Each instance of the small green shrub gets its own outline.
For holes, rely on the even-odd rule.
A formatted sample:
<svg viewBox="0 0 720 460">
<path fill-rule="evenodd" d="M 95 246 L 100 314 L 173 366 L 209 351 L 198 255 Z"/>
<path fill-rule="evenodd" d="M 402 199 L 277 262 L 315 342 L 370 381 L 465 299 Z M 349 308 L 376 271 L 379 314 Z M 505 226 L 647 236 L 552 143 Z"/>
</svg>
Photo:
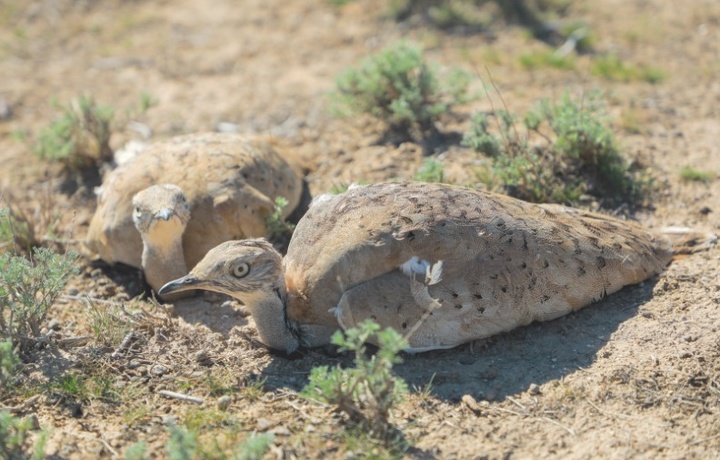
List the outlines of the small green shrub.
<svg viewBox="0 0 720 460">
<path fill-rule="evenodd" d="M 19 460 L 34 459 L 41 460 L 45 458 L 45 446 L 47 439 L 47 432 L 41 432 L 34 444 L 29 437 L 30 433 L 33 429 L 33 421 L 29 418 L 19 418 L 13 417 L 8 411 L 0 411 L 0 458 L 10 460 Z"/>
<path fill-rule="evenodd" d="M 379 325 L 371 320 L 366 320 L 356 327 L 346 330 L 344 335 L 340 330 L 332 336 L 332 343 L 340 347 L 340 351 L 350 351 L 355 353 L 355 367 L 350 369 L 332 368 L 322 366 L 312 369 L 308 383 L 301 394 L 307 398 L 336 406 L 336 410 L 346 414 L 354 425 L 366 431 L 375 438 L 383 440 L 388 446 L 396 441 L 396 431 L 389 419 L 391 410 L 399 403 L 407 392 L 407 387 L 404 381 L 391 373 L 393 365 L 402 362 L 398 352 L 408 347 L 407 341 L 398 333 L 390 328 L 381 331 Z M 365 343 L 373 337 L 380 347 L 375 355 L 368 357 Z"/>
<path fill-rule="evenodd" d="M 660 68 L 641 66 L 637 66 L 625 63 L 618 56 L 611 54 L 598 56 L 594 58 L 591 70 L 593 74 L 609 80 L 626 82 L 636 80 L 645 81 L 652 84 L 659 83 L 665 79 L 665 74 Z"/>
<path fill-rule="evenodd" d="M 652 183 L 643 172 L 634 170 L 618 149 L 613 132 L 608 126 L 602 103 L 597 95 L 592 95 L 579 103 L 573 100 L 566 93 L 558 104 L 543 101 L 525 115 L 521 126 L 505 111 L 498 112 L 497 130 L 492 130 L 487 115 L 476 115 L 464 137 L 463 144 L 487 155 L 493 160 L 489 171 L 483 173 L 479 179 L 494 188 L 501 187 L 511 195 L 533 202 L 556 202 L 568 204 L 576 203 L 583 195 L 592 194 L 607 206 L 616 206 L 625 202 L 635 204 L 643 199 L 652 189 Z"/>
<path fill-rule="evenodd" d="M 412 129 L 419 129 L 423 137 L 437 132 L 436 123 L 442 114 L 448 112 L 453 104 L 459 101 L 467 90 L 468 78 L 464 82 L 455 72 L 450 89 L 442 88 L 434 69 L 425 62 L 422 50 L 419 46 L 402 41 L 364 60 L 358 68 L 350 69 L 340 76 L 337 81 L 337 90 L 333 96 L 340 112 L 367 113 L 387 123 L 392 129 L 409 136 Z"/>
<path fill-rule="evenodd" d="M 171 460 L 192 460 L 209 458 L 223 460 L 260 460 L 274 440 L 274 435 L 270 433 L 249 436 L 244 442 L 237 445 L 228 453 L 218 448 L 217 443 L 210 442 L 208 446 L 200 440 L 196 432 L 172 425 L 169 429 L 171 436 L 165 448 Z"/>
<path fill-rule="evenodd" d="M 433 158 L 429 158 L 424 160 L 423 164 L 417 172 L 415 176 L 415 181 L 437 183 L 443 182 L 444 178 L 444 167 L 443 163 Z"/>
<path fill-rule="evenodd" d="M 703 172 L 688 166 L 683 166 L 680 170 L 679 174 L 681 179 L 686 182 L 699 182 L 708 183 L 713 180 L 715 176 L 712 172 Z"/>
<path fill-rule="evenodd" d="M 124 460 L 145 460 L 148 458 L 147 449 L 147 444 L 143 441 L 139 441 L 129 446 L 125 451 Z"/>
<path fill-rule="evenodd" d="M 198 454 L 198 445 L 197 434 L 176 426 L 172 426 L 169 428 L 170 434 L 170 438 L 167 443 L 166 448 L 170 460 L 194 460 Z"/>
<path fill-rule="evenodd" d="M 41 158 L 49 161 L 60 162 L 68 171 L 77 171 L 99 165 L 103 162 L 112 160 L 112 151 L 109 144 L 111 133 L 111 126 L 114 115 L 114 109 L 110 107 L 97 105 L 92 97 L 81 96 L 75 101 L 65 106 L 53 103 L 62 113 L 61 117 L 51 123 L 49 127 L 42 129 L 35 147 L 35 153 Z"/>
<path fill-rule="evenodd" d="M 30 259 L 7 253 L 0 255 L 0 339 L 10 339 L 25 346 L 34 339 L 40 337 L 40 327 L 52 305 L 61 292 L 69 278 L 77 272 L 76 261 L 77 257 L 74 253 L 58 254 L 47 248 L 35 248 Z"/>
</svg>

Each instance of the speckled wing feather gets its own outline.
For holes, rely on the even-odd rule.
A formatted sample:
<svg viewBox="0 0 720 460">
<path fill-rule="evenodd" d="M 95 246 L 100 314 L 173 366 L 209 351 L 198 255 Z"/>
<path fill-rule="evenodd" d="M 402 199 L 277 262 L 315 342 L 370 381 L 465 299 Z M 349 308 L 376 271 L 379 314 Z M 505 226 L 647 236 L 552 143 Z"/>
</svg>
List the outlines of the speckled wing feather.
<svg viewBox="0 0 720 460">
<path fill-rule="evenodd" d="M 346 328 L 371 317 L 402 332 L 412 328 L 428 310 L 416 302 L 410 290 L 411 279 L 397 268 L 413 257 L 433 263 L 443 260 L 441 281 L 428 287 L 429 294 L 441 304 L 410 338 L 411 346 L 418 349 L 447 347 L 539 320 L 552 319 L 593 302 L 628 285 L 637 283 L 661 271 L 672 257 L 672 246 L 667 238 L 649 232 L 636 223 L 556 205 L 538 205 L 491 193 L 438 184 L 398 183 L 354 188 L 342 195 L 323 199 L 313 206 L 298 225 L 285 260 L 285 273 L 288 290 L 288 314 L 299 322 L 335 325 L 334 306 Z"/>
<path fill-rule="evenodd" d="M 142 250 L 142 241 L 132 222 L 132 198 L 135 193 L 154 184 L 171 183 L 181 187 L 191 205 L 191 217 L 182 239 L 187 266 L 193 267 L 209 249 L 226 240 L 266 236 L 264 218 L 273 211 L 275 197 L 282 196 L 289 200 L 283 214 L 288 215 L 298 204 L 302 189 L 302 180 L 289 164 L 264 141 L 235 134 L 207 133 L 182 136 L 153 144 L 131 161 L 118 167 L 107 175 L 98 198 L 98 207 L 89 227 L 86 245 L 90 252 L 111 263 L 120 262 L 139 267 Z"/>
</svg>

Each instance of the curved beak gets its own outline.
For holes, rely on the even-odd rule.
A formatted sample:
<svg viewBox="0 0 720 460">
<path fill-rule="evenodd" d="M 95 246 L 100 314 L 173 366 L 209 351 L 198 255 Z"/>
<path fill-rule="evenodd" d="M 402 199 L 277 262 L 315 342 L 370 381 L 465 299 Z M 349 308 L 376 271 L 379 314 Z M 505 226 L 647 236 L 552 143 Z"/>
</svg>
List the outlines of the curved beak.
<svg viewBox="0 0 720 460">
<path fill-rule="evenodd" d="M 159 295 L 164 296 L 170 294 L 202 288 L 206 287 L 207 283 L 199 279 L 191 273 L 183 277 L 169 282 L 162 286 L 158 292 Z"/>
</svg>

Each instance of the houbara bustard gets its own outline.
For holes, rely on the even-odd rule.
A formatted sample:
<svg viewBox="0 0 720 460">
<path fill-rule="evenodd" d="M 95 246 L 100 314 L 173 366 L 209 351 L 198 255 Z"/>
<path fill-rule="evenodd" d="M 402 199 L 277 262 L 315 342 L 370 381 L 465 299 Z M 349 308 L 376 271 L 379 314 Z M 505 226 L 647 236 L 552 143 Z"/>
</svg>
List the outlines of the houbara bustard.
<svg viewBox="0 0 720 460">
<path fill-rule="evenodd" d="M 502 195 L 447 185 L 419 183 L 386 183 L 353 188 L 340 195 L 319 196 L 298 224 L 284 259 L 265 239 L 226 242 L 213 249 L 185 276 L 165 285 L 159 292 L 166 295 L 196 288 L 224 293 L 243 301 L 253 315 L 261 341 L 269 347 L 291 353 L 300 346 L 324 345 L 338 326 L 349 328 L 368 318 L 409 335 L 410 352 L 447 348 L 531 323 L 557 318 L 661 272 L 676 253 L 689 251 L 713 240 L 714 236 L 682 230 L 675 235 L 649 231 L 636 223 L 554 204 L 533 204 Z"/>
<path fill-rule="evenodd" d="M 288 201 L 282 216 L 287 217 L 300 203 L 303 185 L 302 177 L 263 139 L 234 134 L 204 133 L 180 136 L 153 144 L 130 161 L 119 166 L 105 177 L 98 198 L 98 207 L 91 221 L 85 245 L 89 252 L 110 263 L 119 262 L 144 269 L 150 285 L 157 291 L 165 282 L 187 273 L 187 267 L 194 267 L 210 249 L 225 241 L 267 235 L 265 219 L 275 211 L 275 198 L 282 197 Z"/>
</svg>

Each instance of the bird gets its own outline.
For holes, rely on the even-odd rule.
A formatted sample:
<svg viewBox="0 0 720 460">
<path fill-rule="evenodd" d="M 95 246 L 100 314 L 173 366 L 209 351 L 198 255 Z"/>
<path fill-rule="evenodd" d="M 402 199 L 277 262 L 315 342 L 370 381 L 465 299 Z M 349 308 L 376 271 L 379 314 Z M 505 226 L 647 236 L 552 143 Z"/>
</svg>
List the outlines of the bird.
<svg viewBox="0 0 720 460">
<path fill-rule="evenodd" d="M 143 244 L 141 259 L 142 269 L 148 284 L 157 292 L 163 285 L 172 280 L 185 275 L 188 271 L 185 260 L 182 242 L 183 235 L 191 216 L 190 208 L 184 193 L 181 188 L 174 184 L 161 184 L 151 186 L 135 194 L 132 199 L 133 211 L 132 220 L 141 237 Z M 181 295 L 162 296 L 161 299 L 169 301 L 180 299 Z"/>
<path fill-rule="evenodd" d="M 297 225 L 284 259 L 265 239 L 252 239 L 225 242 L 214 248 L 188 274 L 161 287 L 161 295 L 196 289 L 220 292 L 242 300 L 254 318 L 261 343 L 286 353 L 327 344 L 335 330 L 351 328 L 370 318 L 383 327 L 390 327 L 407 337 L 409 353 L 450 348 L 537 321 L 552 320 L 597 301 L 629 285 L 639 283 L 663 271 L 676 253 L 689 252 L 715 242 L 716 236 L 686 229 L 667 233 L 650 231 L 638 223 L 556 204 L 534 204 L 500 194 L 445 184 L 398 182 L 355 187 L 339 195 L 320 195 Z"/>
<path fill-rule="evenodd" d="M 175 137 L 154 143 L 131 160 L 120 165 L 105 176 L 97 200 L 97 208 L 91 220 L 84 243 L 85 252 L 92 258 L 99 258 L 110 264 L 121 263 L 142 269 L 143 241 L 133 219 L 135 208 L 133 201 L 139 192 L 156 185 L 171 184 L 180 188 L 189 208 L 189 215 L 182 211 L 180 221 L 187 219 L 182 236 L 183 259 L 173 260 L 176 266 L 194 267 L 210 249 L 227 240 L 267 236 L 265 219 L 275 211 L 275 201 L 279 196 L 288 201 L 281 214 L 284 219 L 300 204 L 304 183 L 301 175 L 262 138 L 231 133 L 196 133 Z M 155 206 L 151 201 L 155 195 L 148 193 L 141 201 L 151 209 Z M 158 278 L 154 273 L 145 273 L 148 278 Z M 145 214 L 141 222 L 148 222 Z"/>
</svg>

